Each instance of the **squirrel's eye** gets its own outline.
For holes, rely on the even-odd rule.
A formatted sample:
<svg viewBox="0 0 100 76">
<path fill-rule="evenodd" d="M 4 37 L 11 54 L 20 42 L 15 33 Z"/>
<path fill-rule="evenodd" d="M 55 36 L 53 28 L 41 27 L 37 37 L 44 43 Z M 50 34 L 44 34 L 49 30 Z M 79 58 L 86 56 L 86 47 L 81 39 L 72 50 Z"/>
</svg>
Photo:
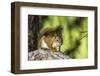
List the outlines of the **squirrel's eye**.
<svg viewBox="0 0 100 76">
<path fill-rule="evenodd" d="M 58 39 L 55 41 L 60 41 Z"/>
</svg>

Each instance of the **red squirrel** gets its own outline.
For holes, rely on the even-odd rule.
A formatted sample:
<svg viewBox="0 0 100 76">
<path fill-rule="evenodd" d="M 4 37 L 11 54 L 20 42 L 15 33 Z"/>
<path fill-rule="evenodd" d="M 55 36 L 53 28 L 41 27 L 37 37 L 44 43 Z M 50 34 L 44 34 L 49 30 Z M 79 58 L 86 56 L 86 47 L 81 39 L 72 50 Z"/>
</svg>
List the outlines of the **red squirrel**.
<svg viewBox="0 0 100 76">
<path fill-rule="evenodd" d="M 43 49 L 48 49 L 52 51 L 52 52 L 59 51 L 60 51 L 60 48 L 62 44 L 62 31 L 61 33 L 62 29 L 63 28 L 59 27 L 55 29 L 53 29 L 47 28 L 42 31 L 43 32 L 42 35 L 39 40 L 38 44 L 38 48 Z"/>
</svg>

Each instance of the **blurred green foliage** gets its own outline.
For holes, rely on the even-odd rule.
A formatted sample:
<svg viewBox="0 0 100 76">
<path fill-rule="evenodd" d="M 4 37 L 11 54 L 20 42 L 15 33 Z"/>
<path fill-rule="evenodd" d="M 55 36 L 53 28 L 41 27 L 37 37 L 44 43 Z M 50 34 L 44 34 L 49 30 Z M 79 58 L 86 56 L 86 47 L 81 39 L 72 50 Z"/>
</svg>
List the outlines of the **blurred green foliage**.
<svg viewBox="0 0 100 76">
<path fill-rule="evenodd" d="M 88 56 L 88 36 L 87 38 L 88 34 L 88 18 L 86 17 L 82 17 L 66 16 L 39 16 L 40 22 L 42 26 L 41 29 L 49 28 L 53 29 L 51 28 L 58 28 L 56 27 L 61 26 L 63 28 L 62 33 L 63 43 L 61 47 L 61 52 L 65 54 L 70 56 L 70 57 L 75 59 L 80 58 L 87 58 Z"/>
</svg>

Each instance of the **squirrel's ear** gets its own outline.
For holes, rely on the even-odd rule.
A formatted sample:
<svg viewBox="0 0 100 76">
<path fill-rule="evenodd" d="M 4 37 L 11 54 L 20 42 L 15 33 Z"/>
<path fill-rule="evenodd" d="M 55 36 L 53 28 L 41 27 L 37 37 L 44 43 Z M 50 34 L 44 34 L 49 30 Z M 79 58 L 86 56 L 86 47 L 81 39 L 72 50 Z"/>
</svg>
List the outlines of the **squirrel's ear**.
<svg viewBox="0 0 100 76">
<path fill-rule="evenodd" d="M 61 26 L 61 25 L 57 27 L 56 31 L 59 33 L 61 33 L 63 28 Z"/>
</svg>

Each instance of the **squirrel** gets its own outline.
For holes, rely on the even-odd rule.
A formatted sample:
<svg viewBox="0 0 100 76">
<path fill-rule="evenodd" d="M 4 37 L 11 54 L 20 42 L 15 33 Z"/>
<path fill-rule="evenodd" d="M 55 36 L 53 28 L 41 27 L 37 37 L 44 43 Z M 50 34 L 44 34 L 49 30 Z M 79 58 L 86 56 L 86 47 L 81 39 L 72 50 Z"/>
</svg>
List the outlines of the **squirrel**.
<svg viewBox="0 0 100 76">
<path fill-rule="evenodd" d="M 63 41 L 62 36 L 62 29 L 63 28 L 59 27 L 55 29 L 48 28 L 44 29 L 45 30 L 41 32 L 43 33 L 40 35 L 42 35 L 39 40 L 38 44 L 38 48 L 42 49 L 46 50 L 44 49 L 51 50 L 53 52 L 60 51 L 60 47 L 61 47 Z"/>
</svg>

